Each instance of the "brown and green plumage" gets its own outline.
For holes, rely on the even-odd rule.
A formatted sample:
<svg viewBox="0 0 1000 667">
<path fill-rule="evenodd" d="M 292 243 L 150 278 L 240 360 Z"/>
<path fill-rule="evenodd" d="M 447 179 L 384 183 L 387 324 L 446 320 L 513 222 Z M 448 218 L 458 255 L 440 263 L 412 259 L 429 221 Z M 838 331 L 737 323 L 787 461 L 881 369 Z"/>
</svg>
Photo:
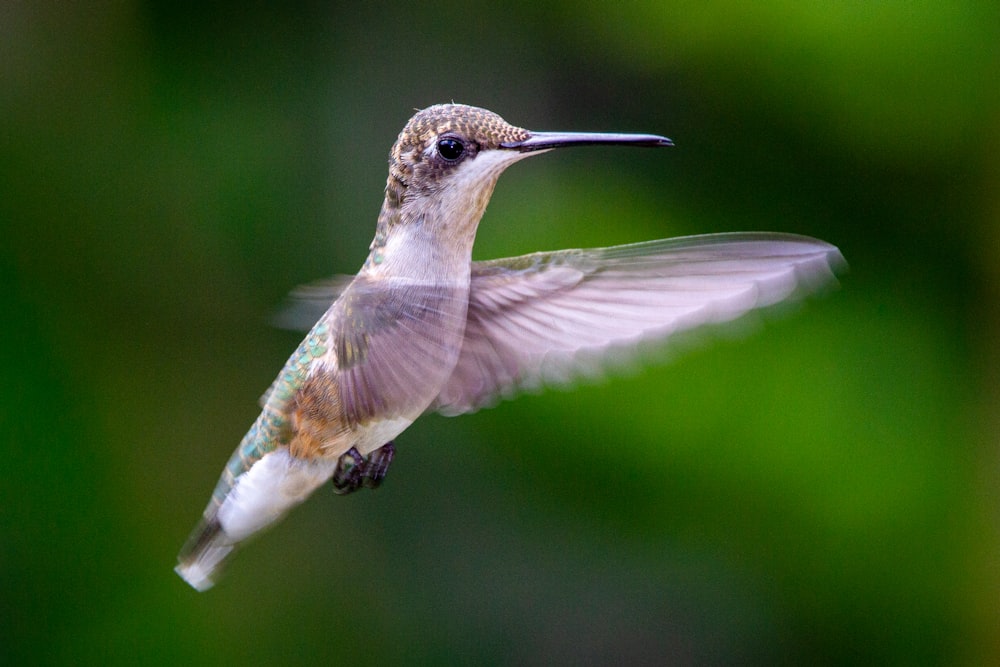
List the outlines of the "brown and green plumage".
<svg viewBox="0 0 1000 667">
<path fill-rule="evenodd" d="M 641 343 L 714 322 L 722 322 L 829 282 L 842 259 L 835 247 L 812 238 L 768 233 L 709 235 L 598 249 L 558 251 L 484 262 L 470 260 L 476 231 L 500 173 L 517 160 L 563 146 L 597 144 L 666 146 L 670 140 L 654 135 L 539 133 L 514 127 L 490 111 L 451 103 L 422 110 L 408 122 L 391 150 L 385 196 L 368 258 L 356 276 L 302 291 L 296 318 L 319 319 L 262 399 L 263 410 L 229 461 L 198 526 L 179 556 L 178 574 L 200 591 L 211 586 L 225 560 L 242 540 L 273 523 L 330 478 L 341 492 L 379 484 L 393 455 L 392 440 L 428 409 L 451 415 L 474 411 L 531 386 L 569 380 L 631 354 Z"/>
</svg>

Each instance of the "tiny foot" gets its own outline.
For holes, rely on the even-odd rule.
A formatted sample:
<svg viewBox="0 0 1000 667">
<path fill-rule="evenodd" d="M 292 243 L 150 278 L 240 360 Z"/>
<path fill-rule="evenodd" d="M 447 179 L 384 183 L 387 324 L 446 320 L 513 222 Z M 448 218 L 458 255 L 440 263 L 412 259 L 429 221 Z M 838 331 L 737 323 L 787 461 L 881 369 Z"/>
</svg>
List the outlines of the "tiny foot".
<svg viewBox="0 0 1000 667">
<path fill-rule="evenodd" d="M 394 458 L 395 452 L 394 442 L 390 441 L 371 453 L 365 464 L 362 476 L 362 482 L 365 487 L 373 489 L 378 487 L 386 476 L 389 466 Z"/>
<path fill-rule="evenodd" d="M 336 468 L 332 477 L 332 483 L 336 494 L 345 495 L 357 490 L 362 487 L 365 465 L 365 461 L 357 449 L 352 447 L 339 458 Z"/>
</svg>

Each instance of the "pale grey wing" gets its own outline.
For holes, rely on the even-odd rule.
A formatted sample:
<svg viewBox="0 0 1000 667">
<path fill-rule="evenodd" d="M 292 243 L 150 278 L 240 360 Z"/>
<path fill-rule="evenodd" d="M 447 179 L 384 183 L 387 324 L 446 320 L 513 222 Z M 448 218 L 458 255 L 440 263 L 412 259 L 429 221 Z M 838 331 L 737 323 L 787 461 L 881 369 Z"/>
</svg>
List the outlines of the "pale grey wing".
<svg viewBox="0 0 1000 667">
<path fill-rule="evenodd" d="M 834 272 L 844 261 L 833 245 L 807 237 L 769 233 L 737 233 L 687 237 L 608 248 L 541 253 L 474 264 L 464 342 L 458 364 L 431 408 L 450 415 L 473 411 L 521 390 L 549 382 L 564 382 L 591 372 L 636 350 L 643 341 L 663 340 L 675 333 L 736 318 L 751 310 L 814 290 L 834 280 Z"/>
<path fill-rule="evenodd" d="M 368 280 L 358 277 L 344 292 L 327 314 L 331 322 L 329 339 L 336 362 L 329 372 L 315 375 L 307 379 L 299 396 L 316 391 L 318 400 L 327 401 L 332 397 L 339 406 L 343 426 L 350 427 L 368 422 L 374 418 L 417 417 L 434 398 L 452 371 L 460 352 L 467 308 L 467 286 L 419 283 L 395 279 Z"/>
<path fill-rule="evenodd" d="M 346 275 L 339 275 L 296 287 L 288 296 L 287 300 L 275 314 L 272 319 L 273 325 L 283 329 L 307 331 L 321 318 L 340 295 L 354 281 L 354 276 Z"/>
<path fill-rule="evenodd" d="M 421 412 L 435 396 L 450 373 L 458 356 L 464 331 L 467 297 L 467 287 L 396 279 L 370 280 L 364 277 L 337 276 L 297 287 L 273 320 L 277 326 L 294 330 L 312 330 L 281 374 L 262 397 L 261 404 L 266 404 L 274 392 L 284 388 L 287 396 L 306 386 L 307 355 L 316 348 L 316 341 L 333 347 L 334 367 L 308 381 L 308 395 L 322 393 L 324 405 L 330 397 L 337 404 L 342 428 L 351 428 L 376 416 L 397 417 Z"/>
</svg>

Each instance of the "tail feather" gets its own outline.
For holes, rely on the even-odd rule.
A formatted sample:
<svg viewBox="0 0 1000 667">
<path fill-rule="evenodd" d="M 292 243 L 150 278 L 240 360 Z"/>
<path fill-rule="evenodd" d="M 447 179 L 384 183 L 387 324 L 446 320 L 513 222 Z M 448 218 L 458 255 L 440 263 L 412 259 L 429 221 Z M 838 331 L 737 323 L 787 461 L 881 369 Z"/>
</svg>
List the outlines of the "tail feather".
<svg viewBox="0 0 1000 667">
<path fill-rule="evenodd" d="M 222 473 L 202 518 L 181 550 L 175 572 L 198 591 L 205 591 L 215 584 L 225 563 L 244 536 L 230 536 L 223 527 L 219 515 L 222 507 L 237 485 L 237 481 L 265 456 L 274 449 L 277 432 L 284 424 L 283 417 L 266 406 L 231 456 Z"/>
<path fill-rule="evenodd" d="M 213 498 L 196 528 L 180 553 L 176 572 L 197 590 L 202 591 L 212 587 L 220 574 L 223 566 L 239 543 L 276 522 L 291 509 L 306 499 L 316 488 L 330 479 L 337 465 L 337 459 L 302 460 L 291 456 L 287 448 L 280 448 L 263 455 L 229 485 L 224 473 L 222 484 L 228 490 L 224 498 Z"/>
<path fill-rule="evenodd" d="M 201 521 L 179 554 L 179 562 L 174 571 L 199 592 L 207 590 L 214 585 L 224 565 L 237 543 L 227 535 L 215 517 L 210 519 L 206 518 Z"/>
<path fill-rule="evenodd" d="M 314 463 L 295 460 L 282 445 L 291 438 L 287 410 L 292 397 L 305 380 L 313 360 L 325 353 L 328 324 L 321 320 L 298 348 L 262 399 L 263 409 L 226 464 L 202 519 L 181 551 L 175 571 L 196 590 L 203 591 L 212 587 L 238 543 L 275 521 L 332 475 L 336 462 L 320 461 Z"/>
</svg>

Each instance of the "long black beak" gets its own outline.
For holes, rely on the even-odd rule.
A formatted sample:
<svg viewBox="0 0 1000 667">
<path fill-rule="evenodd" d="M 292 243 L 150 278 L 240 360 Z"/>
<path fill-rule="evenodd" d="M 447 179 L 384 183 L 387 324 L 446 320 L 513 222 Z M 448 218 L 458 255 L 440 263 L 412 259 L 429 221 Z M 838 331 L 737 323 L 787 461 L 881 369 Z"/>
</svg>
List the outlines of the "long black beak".
<svg viewBox="0 0 1000 667">
<path fill-rule="evenodd" d="M 657 135 L 641 134 L 565 132 L 532 132 L 528 138 L 521 141 L 500 143 L 500 147 L 525 152 L 539 151 L 568 146 L 597 145 L 625 145 L 647 147 L 673 146 L 673 142 L 668 138 Z"/>
</svg>

